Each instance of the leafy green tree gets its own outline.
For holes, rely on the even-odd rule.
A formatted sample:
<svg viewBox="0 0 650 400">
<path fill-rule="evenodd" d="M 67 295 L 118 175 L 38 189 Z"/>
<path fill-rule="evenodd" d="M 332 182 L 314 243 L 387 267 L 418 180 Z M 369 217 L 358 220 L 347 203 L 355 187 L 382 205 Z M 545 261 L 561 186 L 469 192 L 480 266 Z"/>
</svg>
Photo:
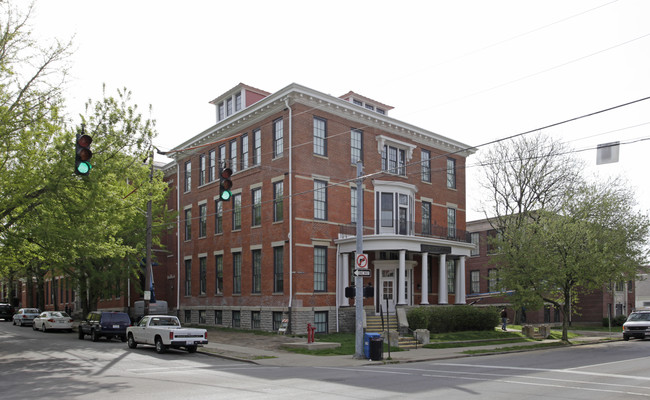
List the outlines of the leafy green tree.
<svg viewBox="0 0 650 400">
<path fill-rule="evenodd" d="M 538 135 L 530 139 L 522 138 L 513 143 L 500 145 L 500 151 L 492 151 L 484 161 L 490 166 L 487 172 L 486 186 L 492 188 L 494 204 L 492 213 L 497 216 L 490 220 L 499 234 L 491 240 L 498 252 L 490 261 L 499 268 L 498 276 L 502 287 L 514 291 L 511 301 L 515 306 L 539 309 L 547 302 L 563 312 L 563 340 L 567 341 L 567 331 L 570 314 L 577 312 L 575 305 L 582 295 L 604 288 L 613 282 L 624 280 L 633 280 L 648 257 L 647 247 L 650 228 L 648 216 L 637 211 L 633 192 L 619 181 L 589 183 L 582 177 L 579 162 L 568 158 L 566 149 L 549 138 Z"/>
</svg>

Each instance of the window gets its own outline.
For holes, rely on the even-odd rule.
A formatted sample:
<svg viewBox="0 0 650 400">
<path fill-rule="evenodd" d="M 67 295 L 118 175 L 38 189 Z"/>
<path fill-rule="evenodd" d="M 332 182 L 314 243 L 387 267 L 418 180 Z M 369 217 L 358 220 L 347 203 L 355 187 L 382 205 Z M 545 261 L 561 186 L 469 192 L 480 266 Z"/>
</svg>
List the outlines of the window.
<svg viewBox="0 0 650 400">
<path fill-rule="evenodd" d="M 476 270 L 472 270 L 474 271 L 470 271 L 470 293 L 480 293 L 480 271 Z"/>
<path fill-rule="evenodd" d="M 252 262 L 253 260 L 252 269 L 252 293 L 261 293 L 261 250 L 252 250 Z"/>
<path fill-rule="evenodd" d="M 186 323 L 190 323 L 192 322 L 191 318 L 192 312 L 191 314 L 191 310 L 185 310 L 184 313 L 184 322 Z"/>
<path fill-rule="evenodd" d="M 476 233 L 471 233 L 470 235 L 471 243 L 476 246 L 471 250 L 471 256 L 479 256 L 480 254 L 480 235 L 477 231 Z"/>
<path fill-rule="evenodd" d="M 220 121 L 224 119 L 225 115 L 225 109 L 224 102 L 220 102 L 218 108 L 218 120 Z"/>
<path fill-rule="evenodd" d="M 327 127 L 326 120 L 314 116 L 313 121 L 313 150 L 314 154 L 323 156 L 327 156 Z"/>
<path fill-rule="evenodd" d="M 218 234 L 223 233 L 223 205 L 221 201 L 215 199 L 215 234 Z"/>
<path fill-rule="evenodd" d="M 199 237 L 201 238 L 205 238 L 207 234 L 207 204 L 204 203 L 199 205 Z"/>
<path fill-rule="evenodd" d="M 497 287 L 498 282 L 497 277 L 497 270 L 495 269 L 488 269 L 488 292 L 494 292 L 498 291 L 498 285 Z"/>
<path fill-rule="evenodd" d="M 384 115 L 386 114 L 385 110 L 380 108 L 376 108 L 376 112 L 380 114 Z"/>
<path fill-rule="evenodd" d="M 274 282 L 273 293 L 283 293 L 283 247 L 273 247 L 274 262 L 273 266 L 274 270 L 273 275 Z"/>
<path fill-rule="evenodd" d="M 226 115 L 229 116 L 232 114 L 233 110 L 233 103 L 232 98 L 230 98 L 226 100 Z"/>
<path fill-rule="evenodd" d="M 431 203 L 429 202 L 424 202 L 423 200 L 422 205 L 422 234 L 425 235 L 430 235 L 432 234 L 431 223 Z"/>
<path fill-rule="evenodd" d="M 237 328 L 241 327 L 241 312 L 239 311 L 232 311 L 232 326 L 233 328 Z"/>
<path fill-rule="evenodd" d="M 327 182 L 316 180 L 314 180 L 314 218 L 318 220 L 327 220 Z"/>
<path fill-rule="evenodd" d="M 356 165 L 357 161 L 363 160 L 363 131 L 358 129 L 352 129 L 351 134 L 351 163 Z"/>
<path fill-rule="evenodd" d="M 365 108 L 371 110 L 375 111 L 374 110 L 374 106 L 369 104 L 365 104 Z"/>
<path fill-rule="evenodd" d="M 382 170 L 395 174 L 406 175 L 405 160 L 405 150 L 396 148 L 391 146 L 385 145 L 382 152 Z"/>
<path fill-rule="evenodd" d="M 448 293 L 450 294 L 454 294 L 455 292 L 455 282 L 456 278 L 455 271 L 456 270 L 455 265 L 455 261 L 453 260 L 448 260 L 447 262 L 446 260 L 447 276 L 447 283 Z"/>
<path fill-rule="evenodd" d="M 199 324 L 206 324 L 206 311 L 204 310 L 199 310 L 198 314 Z"/>
<path fill-rule="evenodd" d="M 252 226 L 261 226 L 261 188 L 257 188 L 252 191 L 252 209 L 251 207 L 252 215 Z"/>
<path fill-rule="evenodd" d="M 226 147 L 225 145 L 221 145 L 220 147 L 219 145 L 219 158 L 218 160 L 219 164 L 219 168 L 221 168 L 226 165 Z"/>
<path fill-rule="evenodd" d="M 215 255 L 215 294 L 223 294 L 223 255 Z"/>
<path fill-rule="evenodd" d="M 211 182 L 215 180 L 216 178 L 216 152 L 214 149 L 209 151 L 208 156 L 208 181 Z"/>
<path fill-rule="evenodd" d="M 247 169 L 249 166 L 249 143 L 248 136 L 249 135 L 245 134 L 242 136 L 241 143 L 241 169 Z"/>
<path fill-rule="evenodd" d="M 283 157 L 283 119 L 278 119 L 273 122 L 273 158 Z"/>
<path fill-rule="evenodd" d="M 381 193 L 381 222 L 380 220 L 381 227 L 393 227 L 393 193 Z"/>
<path fill-rule="evenodd" d="M 191 296 L 191 259 L 186 259 L 185 262 L 185 290 L 184 295 L 187 296 Z"/>
<path fill-rule="evenodd" d="M 184 165 L 184 192 L 189 192 L 191 189 L 191 161 L 187 161 Z"/>
<path fill-rule="evenodd" d="M 260 129 L 253 130 L 253 165 L 259 165 L 261 162 L 261 133 Z"/>
<path fill-rule="evenodd" d="M 237 194 L 232 197 L 233 208 L 232 213 L 232 230 L 241 230 L 241 194 Z"/>
<path fill-rule="evenodd" d="M 447 158 L 447 187 L 453 189 L 457 188 L 456 187 L 456 163 L 455 159 L 451 158 Z"/>
<path fill-rule="evenodd" d="M 327 247 L 317 246 L 314 249 L 314 292 L 325 292 L 327 289 Z"/>
<path fill-rule="evenodd" d="M 361 101 L 354 99 L 353 100 L 353 104 L 357 105 L 358 106 L 363 106 L 363 103 Z"/>
<path fill-rule="evenodd" d="M 215 317 L 214 319 L 215 325 L 222 325 L 223 323 L 223 311 L 221 310 L 215 310 Z"/>
<path fill-rule="evenodd" d="M 206 279 L 207 273 L 207 258 L 205 257 L 200 257 L 199 260 L 199 295 L 205 295 L 207 290 L 207 283 Z"/>
<path fill-rule="evenodd" d="M 498 246 L 497 241 L 498 234 L 496 230 L 489 230 L 487 233 L 487 254 L 496 254 L 498 250 Z"/>
<path fill-rule="evenodd" d="M 233 253 L 233 294 L 241 294 L 241 264 L 242 260 L 241 257 L 241 253 Z"/>
<path fill-rule="evenodd" d="M 242 108 L 242 97 L 241 92 L 236 94 L 235 95 L 235 112 L 237 112 L 241 110 Z"/>
<path fill-rule="evenodd" d="M 184 211 L 185 217 L 185 241 L 188 241 L 192 239 L 191 232 L 191 208 L 189 208 Z"/>
<path fill-rule="evenodd" d="M 252 311 L 251 314 L 251 329 L 260 329 L 261 325 L 261 315 L 260 311 Z"/>
<path fill-rule="evenodd" d="M 284 182 L 280 181 L 273 184 L 273 211 L 274 209 L 273 220 L 274 222 L 283 221 L 283 183 Z"/>
<path fill-rule="evenodd" d="M 426 150 L 421 150 L 421 157 L 422 158 L 421 165 L 421 178 L 423 182 L 431 182 L 431 155 L 430 151 Z"/>
<path fill-rule="evenodd" d="M 448 237 L 451 238 L 455 238 L 456 236 L 456 209 L 452 208 L 448 208 L 447 211 L 447 219 Z"/>
<path fill-rule="evenodd" d="M 328 312 L 326 311 L 318 311 L 314 313 L 314 322 L 316 330 L 315 332 L 318 333 L 327 334 L 328 332 Z"/>
<path fill-rule="evenodd" d="M 283 314 L 282 312 L 274 312 L 272 313 L 273 325 L 273 331 L 278 331 L 280 328 L 282 324 Z"/>
<path fill-rule="evenodd" d="M 201 154 L 200 156 L 199 154 L 199 186 L 205 185 L 206 181 L 205 182 L 206 174 L 206 160 L 205 155 Z"/>
<path fill-rule="evenodd" d="M 238 168 L 237 157 L 237 140 L 235 139 L 230 142 L 230 163 L 229 165 L 233 173 L 237 172 Z"/>
</svg>

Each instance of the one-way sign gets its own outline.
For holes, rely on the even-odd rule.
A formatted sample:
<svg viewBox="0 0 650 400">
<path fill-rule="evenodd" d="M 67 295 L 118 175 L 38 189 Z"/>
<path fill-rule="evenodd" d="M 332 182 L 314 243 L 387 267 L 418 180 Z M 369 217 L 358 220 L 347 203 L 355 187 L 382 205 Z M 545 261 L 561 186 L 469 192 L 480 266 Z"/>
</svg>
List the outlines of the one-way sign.
<svg viewBox="0 0 650 400">
<path fill-rule="evenodd" d="M 353 272 L 354 276 L 370 276 L 370 270 L 366 269 L 357 269 Z"/>
</svg>

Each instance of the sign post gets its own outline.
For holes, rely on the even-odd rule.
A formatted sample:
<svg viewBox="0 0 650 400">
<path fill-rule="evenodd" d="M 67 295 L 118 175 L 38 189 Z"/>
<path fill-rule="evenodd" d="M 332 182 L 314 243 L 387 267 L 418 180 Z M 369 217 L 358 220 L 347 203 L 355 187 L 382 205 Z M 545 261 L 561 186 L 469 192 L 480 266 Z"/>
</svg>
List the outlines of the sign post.
<svg viewBox="0 0 650 400">
<path fill-rule="evenodd" d="M 362 177 L 363 173 L 363 168 L 361 160 L 357 161 L 357 178 L 356 182 L 357 196 L 356 236 L 356 246 L 355 273 L 361 264 L 367 269 L 368 265 L 367 255 L 363 254 L 363 181 Z M 355 352 L 354 359 L 365 359 L 363 347 L 363 277 L 355 274 L 355 287 L 356 291 L 355 302 Z"/>
</svg>

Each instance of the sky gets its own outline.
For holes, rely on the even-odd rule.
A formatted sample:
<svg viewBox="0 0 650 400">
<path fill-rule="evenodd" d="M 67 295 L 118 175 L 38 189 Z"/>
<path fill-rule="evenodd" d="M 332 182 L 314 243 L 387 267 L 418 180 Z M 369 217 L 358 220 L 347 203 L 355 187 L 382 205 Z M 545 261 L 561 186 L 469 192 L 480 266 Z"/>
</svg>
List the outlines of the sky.
<svg viewBox="0 0 650 400">
<path fill-rule="evenodd" d="M 215 107 L 208 102 L 241 82 L 272 93 L 294 82 L 337 97 L 351 90 L 393 107 L 389 116 L 480 149 L 467 160 L 467 221 L 482 218 L 481 203 L 487 197 L 480 189 L 481 170 L 476 165 L 486 143 L 650 97 L 650 0 L 515 0 L 329 1 L 247 0 L 230 1 L 102 0 L 36 0 L 31 29 L 38 41 L 73 40 L 71 80 L 65 90 L 71 122 L 78 123 L 86 99 L 100 99 L 104 83 L 111 95 L 119 88 L 128 88 L 144 113 L 151 104 L 159 135 L 154 143 L 162 151 L 170 149 L 216 124 Z M 541 131 L 570 145 L 587 164 L 586 173 L 604 178 L 624 179 L 635 190 L 641 210 L 650 210 L 650 186 L 645 175 L 650 168 L 650 99 L 546 129 Z M 619 163 L 596 165 L 596 145 L 620 140 Z"/>
</svg>

